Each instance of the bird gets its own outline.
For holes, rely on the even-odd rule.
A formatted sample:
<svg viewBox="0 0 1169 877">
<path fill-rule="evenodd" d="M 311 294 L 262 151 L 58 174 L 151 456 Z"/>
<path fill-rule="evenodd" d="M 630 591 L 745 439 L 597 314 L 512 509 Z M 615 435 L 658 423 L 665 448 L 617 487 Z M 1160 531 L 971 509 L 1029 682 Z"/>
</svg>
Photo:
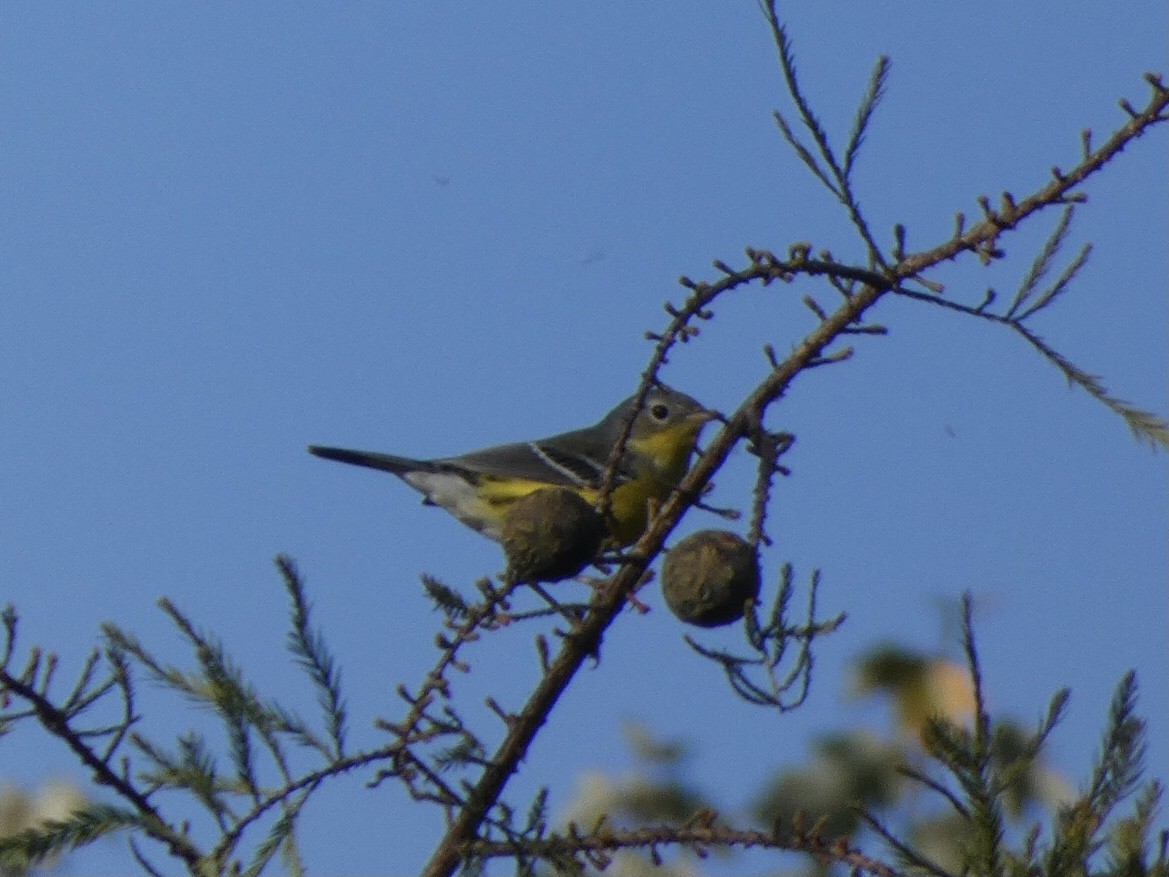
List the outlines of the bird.
<svg viewBox="0 0 1169 877">
<path fill-rule="evenodd" d="M 577 493 L 591 505 L 599 503 L 609 459 L 630 418 L 632 423 L 622 455 L 616 466 L 605 520 L 612 545 L 620 548 L 636 542 L 647 526 L 652 505 L 665 500 L 687 472 L 702 426 L 718 416 L 691 397 L 661 384 L 651 385 L 639 410 L 636 395 L 624 400 L 594 425 L 541 439 L 493 446 L 452 457 L 425 459 L 311 444 L 307 451 L 320 458 L 390 472 L 423 495 L 423 503 L 443 508 L 464 524 L 492 540 L 502 541 L 507 510 L 517 501 L 545 487 L 562 487 Z"/>
</svg>

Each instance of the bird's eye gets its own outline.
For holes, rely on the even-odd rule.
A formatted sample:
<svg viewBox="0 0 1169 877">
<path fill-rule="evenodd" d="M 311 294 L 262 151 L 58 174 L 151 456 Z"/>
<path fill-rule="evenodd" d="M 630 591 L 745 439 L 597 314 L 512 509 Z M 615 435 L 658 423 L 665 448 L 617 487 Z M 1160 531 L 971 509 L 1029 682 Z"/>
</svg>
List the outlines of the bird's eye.
<svg viewBox="0 0 1169 877">
<path fill-rule="evenodd" d="M 668 406 L 662 403 L 658 403 L 651 406 L 649 410 L 651 417 L 658 422 L 664 422 L 668 417 L 670 412 Z"/>
</svg>

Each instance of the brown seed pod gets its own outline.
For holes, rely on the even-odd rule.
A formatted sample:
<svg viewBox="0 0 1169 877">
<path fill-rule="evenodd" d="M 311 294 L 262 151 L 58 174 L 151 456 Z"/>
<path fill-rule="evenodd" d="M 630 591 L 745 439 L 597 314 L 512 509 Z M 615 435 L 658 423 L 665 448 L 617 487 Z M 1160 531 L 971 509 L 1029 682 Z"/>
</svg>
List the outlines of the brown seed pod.
<svg viewBox="0 0 1169 877">
<path fill-rule="evenodd" d="M 668 551 L 662 571 L 662 592 L 671 611 L 682 621 L 702 627 L 722 626 L 739 620 L 743 615 L 746 601 L 757 597 L 760 586 L 760 574 L 756 552 L 750 544 L 736 534 L 723 530 L 703 530 L 690 535 Z"/>
<path fill-rule="evenodd" d="M 581 496 L 566 488 L 552 487 L 538 490 L 514 502 L 505 515 L 502 527 L 501 541 L 508 563 L 508 577 L 517 582 L 552 582 L 574 576 L 596 558 L 607 531 L 602 516 Z"/>
</svg>

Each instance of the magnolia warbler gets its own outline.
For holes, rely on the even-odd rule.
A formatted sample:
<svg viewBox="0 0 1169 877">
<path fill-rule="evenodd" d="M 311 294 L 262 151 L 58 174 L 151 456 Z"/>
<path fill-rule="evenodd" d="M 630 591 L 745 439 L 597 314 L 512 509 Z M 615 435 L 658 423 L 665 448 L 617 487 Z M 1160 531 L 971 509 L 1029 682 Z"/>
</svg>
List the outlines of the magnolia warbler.
<svg viewBox="0 0 1169 877">
<path fill-rule="evenodd" d="M 545 487 L 567 487 L 593 505 L 599 501 L 607 463 L 637 400 L 633 396 L 617 406 L 595 425 L 542 439 L 495 446 L 454 457 L 422 460 L 387 454 L 312 445 L 307 450 L 323 458 L 391 472 L 424 495 L 424 504 L 440 506 L 466 525 L 499 542 L 507 509 L 517 500 Z M 606 522 L 614 544 L 624 546 L 636 541 L 647 526 L 651 502 L 662 502 L 685 475 L 702 425 L 717 416 L 689 396 L 658 384 L 650 389 L 640 410 L 636 413 L 621 459 L 617 462 Z"/>
</svg>

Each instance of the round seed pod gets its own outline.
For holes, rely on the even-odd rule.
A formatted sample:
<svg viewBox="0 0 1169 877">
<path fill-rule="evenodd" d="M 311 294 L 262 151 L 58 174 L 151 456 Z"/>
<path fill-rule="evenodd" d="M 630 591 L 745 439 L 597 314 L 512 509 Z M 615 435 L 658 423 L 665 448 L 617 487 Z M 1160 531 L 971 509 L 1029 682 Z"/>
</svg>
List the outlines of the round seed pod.
<svg viewBox="0 0 1169 877">
<path fill-rule="evenodd" d="M 602 516 L 581 496 L 566 488 L 552 487 L 538 490 L 514 502 L 505 514 L 502 529 L 501 541 L 508 564 L 508 577 L 517 582 L 552 582 L 574 576 L 596 558 L 607 532 Z"/>
<path fill-rule="evenodd" d="M 662 591 L 668 607 L 681 621 L 701 627 L 717 627 L 737 621 L 743 616 L 745 602 L 758 596 L 760 585 L 760 574 L 756 552 L 750 544 L 736 534 L 723 530 L 703 530 L 688 536 L 667 552 L 662 573 Z"/>
</svg>

